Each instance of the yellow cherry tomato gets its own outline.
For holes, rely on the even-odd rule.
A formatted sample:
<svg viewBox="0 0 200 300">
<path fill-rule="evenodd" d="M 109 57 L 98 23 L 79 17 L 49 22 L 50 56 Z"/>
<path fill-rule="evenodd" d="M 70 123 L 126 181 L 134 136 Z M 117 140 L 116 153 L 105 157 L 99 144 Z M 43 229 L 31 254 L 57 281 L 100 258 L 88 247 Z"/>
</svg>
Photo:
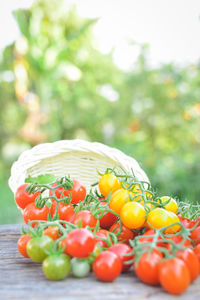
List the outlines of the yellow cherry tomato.
<svg viewBox="0 0 200 300">
<path fill-rule="evenodd" d="M 168 226 L 174 223 L 179 222 L 179 218 L 173 213 L 166 210 L 162 208 L 156 208 L 149 212 L 149 213 L 147 217 L 147 221 L 150 227 L 158 229 Z M 173 226 L 167 229 L 166 232 L 169 233 L 176 232 L 179 230 L 180 226 L 178 225 L 173 225 Z"/>
<path fill-rule="evenodd" d="M 113 194 L 116 190 L 117 190 L 121 188 L 121 184 L 117 177 L 113 174 L 111 173 L 107 173 L 109 174 L 102 175 L 99 181 L 99 189 L 101 193 L 104 197 L 107 197 L 111 191 L 111 189 Z"/>
<path fill-rule="evenodd" d="M 123 224 L 130 229 L 135 229 L 139 228 L 143 226 L 146 220 L 146 212 L 143 206 L 138 202 L 136 202 L 132 201 L 125 204 L 122 208 L 120 213 L 120 217 Z"/>
<path fill-rule="evenodd" d="M 178 208 L 178 206 L 176 200 L 168 196 L 164 196 L 160 198 L 162 202 L 163 203 L 169 200 L 169 201 L 165 206 L 164 204 L 164 208 L 168 211 L 170 211 L 176 214 L 177 214 Z"/>
<path fill-rule="evenodd" d="M 129 191 L 125 189 L 119 189 L 111 196 L 110 203 L 110 208 L 117 213 L 120 214 L 121 208 L 122 210 L 123 205 L 130 201 L 130 196 L 132 196 L 132 193 Z"/>
</svg>

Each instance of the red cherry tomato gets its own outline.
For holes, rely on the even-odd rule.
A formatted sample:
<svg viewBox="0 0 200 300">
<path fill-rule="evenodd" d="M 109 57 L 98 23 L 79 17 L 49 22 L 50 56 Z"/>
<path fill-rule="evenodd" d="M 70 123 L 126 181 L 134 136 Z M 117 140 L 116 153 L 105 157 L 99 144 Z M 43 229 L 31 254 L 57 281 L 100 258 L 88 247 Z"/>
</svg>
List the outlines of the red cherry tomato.
<svg viewBox="0 0 200 300">
<path fill-rule="evenodd" d="M 71 256 L 81 258 L 88 257 L 89 255 L 94 249 L 96 242 L 94 237 L 91 232 L 84 228 L 78 228 L 73 230 L 67 235 L 66 240 L 66 250 Z"/>
<path fill-rule="evenodd" d="M 188 269 L 186 265 L 181 259 L 177 258 L 172 258 L 174 259 L 167 260 L 163 262 L 158 265 L 159 273 L 159 279 L 162 286 L 167 292 L 173 294 L 178 295 L 182 293 L 186 290 L 190 283 L 190 274 Z"/>
<path fill-rule="evenodd" d="M 178 236 L 174 236 L 170 238 L 173 242 L 177 244 L 181 243 L 183 238 L 181 236 L 177 235 Z M 183 248 L 184 247 L 189 247 L 191 244 L 189 240 L 185 240 L 183 244 L 181 244 Z M 169 242 L 166 246 L 166 247 L 169 251 L 172 247 L 170 243 Z"/>
<path fill-rule="evenodd" d="M 40 191 L 38 191 L 34 193 L 29 194 L 26 190 L 26 188 L 28 185 L 28 183 L 25 183 L 18 187 L 18 188 L 15 194 L 15 199 L 16 203 L 19 207 L 23 209 L 29 204 L 34 202 L 36 198 L 40 193 Z"/>
<path fill-rule="evenodd" d="M 116 222 L 118 217 L 114 214 L 110 212 L 107 212 L 100 220 L 100 226 L 103 228 L 108 229 Z M 107 202 L 102 202 L 101 201 L 100 206 L 104 206 L 107 205 Z"/>
<path fill-rule="evenodd" d="M 100 229 L 97 233 L 96 231 L 96 236 L 99 236 L 100 238 L 96 238 L 96 243 L 100 245 L 101 247 L 106 248 L 109 246 L 107 244 L 104 240 L 100 239 L 101 238 L 107 239 L 107 237 L 108 231 L 103 229 Z"/>
<path fill-rule="evenodd" d="M 119 234 L 118 239 L 118 240 L 123 242 L 129 244 L 129 240 L 132 240 L 134 237 L 135 236 L 133 232 L 128 228 L 122 224 L 121 228 L 122 230 L 123 231 Z M 111 232 L 115 233 L 115 234 L 119 232 L 120 230 L 120 224 L 121 223 L 117 222 L 113 224 L 109 230 Z"/>
<path fill-rule="evenodd" d="M 197 221 L 194 220 L 190 220 L 179 215 L 178 216 L 180 221 L 184 226 L 184 227 L 188 228 L 192 228 L 196 223 Z"/>
<path fill-rule="evenodd" d="M 188 248 L 184 250 L 179 250 L 176 255 L 177 255 L 177 257 L 184 261 L 190 273 L 191 282 L 192 281 L 193 281 L 198 277 L 199 273 L 199 263 L 198 258 L 192 249 Z"/>
<path fill-rule="evenodd" d="M 146 231 L 141 237 L 142 238 L 139 238 L 140 243 L 144 243 L 151 242 L 153 241 L 153 237 L 152 238 L 150 237 L 145 237 L 147 236 L 154 236 L 155 234 L 154 230 L 152 229 L 150 229 Z M 158 241 L 157 246 L 161 247 L 165 247 L 165 244 L 163 242 L 159 242 Z M 159 236 L 158 239 L 159 240 L 162 238 Z"/>
<path fill-rule="evenodd" d="M 198 258 L 199 262 L 199 270 L 200 268 L 200 244 L 199 244 L 195 246 L 193 250 Z"/>
<path fill-rule="evenodd" d="M 114 253 L 110 251 L 106 250 L 106 251 L 101 252 L 96 258 L 93 264 L 93 269 L 94 273 L 99 280 L 107 282 L 110 282 L 117 278 L 120 274 L 122 270 L 122 263 L 119 257 Z"/>
<path fill-rule="evenodd" d="M 132 248 L 126 244 L 122 243 L 117 243 L 113 245 L 107 250 L 111 251 L 117 255 L 121 259 L 122 263 L 122 272 L 124 272 L 128 270 L 131 267 L 132 263 L 128 264 L 126 262 L 133 259 L 134 256 L 132 255 L 127 256 L 132 250 Z"/>
<path fill-rule="evenodd" d="M 72 199 L 71 204 L 76 204 L 84 200 L 84 199 L 86 195 L 86 189 L 81 183 L 79 180 L 73 179 L 73 185 L 72 189 L 66 190 L 62 187 L 57 188 L 55 191 L 55 196 L 56 194 L 57 199 L 61 199 L 60 198 L 63 193 L 64 197 L 69 197 L 69 196 L 71 192 Z M 52 196 L 52 192 L 50 190 L 50 196 Z M 56 184 L 52 185 L 55 187 L 56 187 Z"/>
<path fill-rule="evenodd" d="M 87 226 L 91 227 L 89 228 L 94 228 L 96 226 L 97 222 L 97 220 L 92 214 L 89 210 L 81 210 L 83 211 L 79 211 L 75 216 L 73 222 L 73 224 L 77 225 L 81 224 L 81 227 L 84 228 Z"/>
<path fill-rule="evenodd" d="M 58 210 L 57 210 L 59 218 L 59 220 L 63 220 L 65 221 L 72 222 L 74 218 L 75 214 L 73 206 L 70 202 L 70 204 L 65 204 L 61 202 L 59 202 L 58 206 Z M 52 218 L 55 213 L 57 202 L 53 200 L 50 210 L 50 211 L 51 216 Z"/>
<path fill-rule="evenodd" d="M 200 244 L 200 226 L 197 226 L 192 232 L 190 237 L 192 240 L 192 242 L 194 246 Z"/>
<path fill-rule="evenodd" d="M 163 257 L 161 253 L 158 250 L 154 249 L 152 253 L 144 253 L 141 257 L 138 263 L 136 263 L 134 267 L 136 275 L 144 282 L 151 285 L 158 285 L 159 283 L 158 267 L 158 263 L 160 262 Z"/>
<path fill-rule="evenodd" d="M 17 244 L 18 250 L 21 254 L 23 256 L 27 258 L 30 256 L 28 254 L 26 248 L 28 241 L 32 238 L 27 234 L 25 234 L 21 236 L 18 240 Z"/>
<path fill-rule="evenodd" d="M 34 204 L 36 203 L 31 203 L 24 209 L 23 214 L 24 221 L 27 225 L 29 221 L 38 220 L 42 220 L 46 221 L 48 216 L 49 210 L 49 209 L 45 204 L 43 208 L 39 208 Z M 37 223 L 32 223 L 32 226 L 35 226 L 36 224 Z"/>
<path fill-rule="evenodd" d="M 58 239 L 59 237 L 59 228 L 56 226 L 51 226 L 47 227 L 43 232 L 43 235 L 46 235 L 52 238 L 54 241 Z"/>
</svg>

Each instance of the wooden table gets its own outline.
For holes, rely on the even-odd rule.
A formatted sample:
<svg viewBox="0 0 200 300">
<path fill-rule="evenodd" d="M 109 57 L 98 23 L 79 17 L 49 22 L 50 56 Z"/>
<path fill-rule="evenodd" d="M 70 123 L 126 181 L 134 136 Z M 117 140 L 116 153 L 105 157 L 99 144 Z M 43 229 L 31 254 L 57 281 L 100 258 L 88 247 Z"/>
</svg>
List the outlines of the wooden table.
<svg viewBox="0 0 200 300">
<path fill-rule="evenodd" d="M 111 283 L 103 283 L 98 281 L 91 272 L 89 277 L 81 279 L 76 279 L 71 276 L 67 277 L 64 281 L 52 282 L 47 280 L 42 273 L 41 264 L 33 262 L 31 260 L 24 258 L 18 253 L 17 246 L 17 240 L 20 234 L 20 225 L 4 225 L 0 227 L 0 300 L 9 299 L 15 300 L 20 299 L 32 299 L 36 300 L 45 299 L 85 299 L 90 300 L 101 299 L 105 300 L 109 299 L 118 300 L 116 299 L 135 300 L 143 299 L 156 300 L 169 300 L 173 299 L 190 300 L 200 300 L 200 278 L 193 283 L 184 294 L 178 297 L 169 295 L 160 287 L 153 287 L 146 285 L 139 281 L 132 271 L 126 274 L 122 274 L 118 279 Z"/>
</svg>

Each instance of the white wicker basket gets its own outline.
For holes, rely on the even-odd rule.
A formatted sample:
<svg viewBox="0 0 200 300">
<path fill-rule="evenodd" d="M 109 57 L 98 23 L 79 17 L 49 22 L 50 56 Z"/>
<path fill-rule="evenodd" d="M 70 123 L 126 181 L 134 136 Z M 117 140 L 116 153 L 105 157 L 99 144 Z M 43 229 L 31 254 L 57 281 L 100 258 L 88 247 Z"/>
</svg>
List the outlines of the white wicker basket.
<svg viewBox="0 0 200 300">
<path fill-rule="evenodd" d="M 131 172 L 132 168 L 138 180 L 149 181 L 147 176 L 143 170 L 140 167 L 136 160 L 126 155 L 117 149 L 109 147 L 100 143 L 92 142 L 77 139 L 75 140 L 63 140 L 52 143 L 46 143 L 38 145 L 22 153 L 18 159 L 13 165 L 11 169 L 11 175 L 9 179 L 9 186 L 15 194 L 16 189 L 24 182 L 26 177 L 31 176 L 35 176 L 46 173 L 53 174 L 58 177 L 70 174 L 71 178 L 79 179 L 89 190 L 91 184 L 98 180 L 99 176 L 97 171 L 103 172 L 108 167 L 112 167 L 117 165 L 123 167 L 127 172 Z"/>
</svg>

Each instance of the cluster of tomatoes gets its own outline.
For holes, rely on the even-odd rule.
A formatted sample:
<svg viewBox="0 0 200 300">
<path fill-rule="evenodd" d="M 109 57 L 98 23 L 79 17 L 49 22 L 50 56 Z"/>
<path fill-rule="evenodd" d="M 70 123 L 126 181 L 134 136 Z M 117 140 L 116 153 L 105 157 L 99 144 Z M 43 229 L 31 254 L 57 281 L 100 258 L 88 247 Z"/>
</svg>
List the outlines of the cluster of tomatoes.
<svg viewBox="0 0 200 300">
<path fill-rule="evenodd" d="M 100 177 L 98 184 L 99 191 L 91 191 L 87 194 L 85 187 L 77 180 L 64 177 L 50 184 L 24 184 L 19 187 L 15 195 L 16 204 L 22 209 L 25 223 L 29 225 L 18 241 L 18 250 L 24 257 L 28 257 L 37 262 L 42 262 L 43 271 L 46 277 L 51 280 L 62 280 L 71 273 L 76 277 L 85 277 L 92 270 L 98 279 L 102 281 L 114 281 L 121 273 L 133 268 L 135 273 L 143 282 L 153 285 L 161 284 L 164 289 L 173 294 L 179 294 L 185 291 L 191 282 L 198 277 L 200 270 L 200 231 L 199 220 L 191 221 L 178 215 L 178 206 L 176 200 L 169 197 L 155 197 L 149 184 L 136 181 L 135 176 L 124 174 L 117 174 L 111 169 Z"/>
</svg>

